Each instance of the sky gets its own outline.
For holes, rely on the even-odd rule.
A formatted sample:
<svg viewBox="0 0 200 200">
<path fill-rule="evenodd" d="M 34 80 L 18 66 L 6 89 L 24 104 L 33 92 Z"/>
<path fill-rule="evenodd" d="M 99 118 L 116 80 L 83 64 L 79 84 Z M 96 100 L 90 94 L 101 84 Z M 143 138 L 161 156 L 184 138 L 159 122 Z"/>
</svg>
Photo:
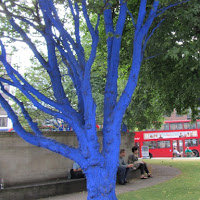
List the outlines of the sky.
<svg viewBox="0 0 200 200">
<path fill-rule="evenodd" d="M 14 66 L 15 64 L 19 66 L 19 71 L 20 73 L 24 73 L 25 69 L 28 67 L 30 67 L 30 60 L 29 60 L 32 55 L 33 55 L 30 49 L 24 44 L 20 42 L 16 42 L 14 45 L 17 49 L 18 50 L 14 52 L 11 57 L 11 65 Z M 11 47 L 7 46 L 9 47 L 6 47 L 7 54 L 8 53 L 12 52 L 11 51 Z"/>
</svg>

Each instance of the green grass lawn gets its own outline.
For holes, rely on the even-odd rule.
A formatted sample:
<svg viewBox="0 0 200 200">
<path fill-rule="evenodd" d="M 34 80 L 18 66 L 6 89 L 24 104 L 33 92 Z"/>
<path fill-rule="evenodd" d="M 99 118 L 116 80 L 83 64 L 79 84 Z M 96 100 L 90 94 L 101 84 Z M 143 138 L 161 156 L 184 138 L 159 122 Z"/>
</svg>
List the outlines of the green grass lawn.
<svg viewBox="0 0 200 200">
<path fill-rule="evenodd" d="M 152 164 L 156 164 L 175 167 L 181 170 L 182 174 L 170 180 L 160 184 L 147 188 L 136 191 L 126 193 L 118 195 L 118 200 L 200 200 L 200 160 L 194 160 L 188 159 L 180 160 L 182 159 L 170 160 L 152 160 L 144 160 L 148 163 Z"/>
</svg>

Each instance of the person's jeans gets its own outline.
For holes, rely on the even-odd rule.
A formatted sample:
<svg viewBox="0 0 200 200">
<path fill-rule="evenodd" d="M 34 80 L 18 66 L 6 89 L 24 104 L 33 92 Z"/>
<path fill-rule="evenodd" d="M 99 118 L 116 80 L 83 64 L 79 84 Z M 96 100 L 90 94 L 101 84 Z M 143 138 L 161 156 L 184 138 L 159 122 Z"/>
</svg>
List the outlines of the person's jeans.
<svg viewBox="0 0 200 200">
<path fill-rule="evenodd" d="M 73 169 L 70 170 L 71 178 L 72 179 L 86 178 L 85 177 L 85 176 L 82 171 L 73 171 Z"/>
<path fill-rule="evenodd" d="M 141 174 L 144 174 L 145 171 L 148 175 L 149 172 L 147 167 L 146 164 L 143 164 L 141 163 L 138 168 L 139 170 L 140 168 Z"/>
<path fill-rule="evenodd" d="M 117 172 L 119 176 L 119 182 L 124 182 L 126 179 L 128 174 L 129 168 L 123 167 L 118 167 L 118 171 Z"/>
</svg>

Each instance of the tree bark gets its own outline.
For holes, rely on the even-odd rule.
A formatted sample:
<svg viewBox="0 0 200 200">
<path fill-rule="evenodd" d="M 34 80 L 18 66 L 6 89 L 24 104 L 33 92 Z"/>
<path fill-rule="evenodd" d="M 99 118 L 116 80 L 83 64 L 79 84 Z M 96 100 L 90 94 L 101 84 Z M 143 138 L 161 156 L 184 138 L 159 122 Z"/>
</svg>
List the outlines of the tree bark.
<svg viewBox="0 0 200 200">
<path fill-rule="evenodd" d="M 116 193 L 115 195 L 116 177 L 116 170 L 115 170 L 111 172 L 110 169 L 103 168 L 103 169 L 99 167 L 90 167 L 86 172 L 87 183 L 87 187 L 88 195 L 87 200 L 117 200 Z"/>
</svg>

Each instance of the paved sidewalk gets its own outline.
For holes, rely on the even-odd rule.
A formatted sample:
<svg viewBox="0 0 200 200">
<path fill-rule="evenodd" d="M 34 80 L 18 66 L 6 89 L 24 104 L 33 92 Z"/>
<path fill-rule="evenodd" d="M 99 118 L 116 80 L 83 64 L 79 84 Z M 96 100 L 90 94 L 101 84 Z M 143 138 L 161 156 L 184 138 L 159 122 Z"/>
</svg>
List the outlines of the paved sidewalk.
<svg viewBox="0 0 200 200">
<path fill-rule="evenodd" d="M 120 185 L 116 185 L 116 194 L 124 193 L 129 191 L 133 191 L 148 187 L 164 182 L 182 173 L 181 172 L 179 169 L 178 169 L 171 167 L 166 166 L 152 165 L 153 177 L 154 178 L 144 179 L 136 179 L 128 183 L 124 186 Z M 87 198 L 87 192 L 79 192 L 81 193 L 76 193 L 58 196 L 40 199 L 41 200 L 86 200 Z"/>
</svg>

